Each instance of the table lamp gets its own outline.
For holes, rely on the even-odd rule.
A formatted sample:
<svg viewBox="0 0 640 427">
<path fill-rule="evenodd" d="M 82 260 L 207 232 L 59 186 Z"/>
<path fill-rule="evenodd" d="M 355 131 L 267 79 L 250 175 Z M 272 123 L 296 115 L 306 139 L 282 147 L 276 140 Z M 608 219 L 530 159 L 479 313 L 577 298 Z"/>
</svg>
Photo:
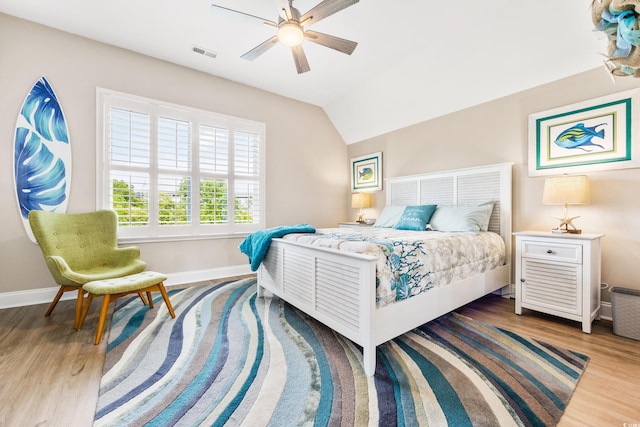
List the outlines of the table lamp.
<svg viewBox="0 0 640 427">
<path fill-rule="evenodd" d="M 352 193 L 352 208 L 359 209 L 358 215 L 355 221 L 359 223 L 364 223 L 363 213 L 362 208 L 370 208 L 370 195 L 367 193 Z"/>
<path fill-rule="evenodd" d="M 568 204 L 588 204 L 590 201 L 590 190 L 588 177 L 585 175 L 571 176 L 565 175 L 557 177 L 553 177 L 545 179 L 543 194 L 543 204 L 564 204 L 564 217 L 553 217 L 561 220 L 557 228 L 551 231 L 555 233 L 567 233 L 580 234 L 581 230 L 575 228 L 572 221 L 580 216 L 568 217 Z"/>
</svg>

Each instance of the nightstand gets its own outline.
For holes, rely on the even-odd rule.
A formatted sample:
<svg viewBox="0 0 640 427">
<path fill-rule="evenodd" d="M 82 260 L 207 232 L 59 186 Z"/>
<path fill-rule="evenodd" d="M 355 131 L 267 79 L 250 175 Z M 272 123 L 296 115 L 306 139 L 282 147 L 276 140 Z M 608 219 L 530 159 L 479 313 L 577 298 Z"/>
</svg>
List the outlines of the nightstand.
<svg viewBox="0 0 640 427">
<path fill-rule="evenodd" d="M 514 233 L 515 239 L 515 248 L 516 314 L 522 314 L 522 309 L 525 308 L 581 322 L 583 332 L 591 334 L 591 324 L 594 318 L 599 317 L 600 311 L 601 261 L 601 242 L 602 234 L 559 234 L 548 232 L 527 231 Z"/>
<path fill-rule="evenodd" d="M 354 222 L 340 222 L 339 224 L 339 228 L 353 228 L 368 227 L 372 227 L 373 225 L 374 224 L 369 224 Z"/>
</svg>

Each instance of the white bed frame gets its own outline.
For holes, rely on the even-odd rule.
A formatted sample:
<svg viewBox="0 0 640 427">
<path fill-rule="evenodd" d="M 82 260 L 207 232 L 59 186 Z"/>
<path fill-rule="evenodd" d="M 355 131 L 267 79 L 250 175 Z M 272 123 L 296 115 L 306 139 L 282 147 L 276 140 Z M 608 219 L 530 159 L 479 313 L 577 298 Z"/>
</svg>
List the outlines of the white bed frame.
<svg viewBox="0 0 640 427">
<path fill-rule="evenodd" d="M 376 363 L 376 346 L 509 284 L 511 275 L 511 163 L 493 165 L 387 179 L 385 180 L 387 205 L 458 204 L 496 200 L 489 228 L 503 237 L 506 247 L 505 264 L 495 269 L 380 308 L 376 307 L 375 257 L 310 246 L 275 238 L 258 271 L 258 297 L 266 289 L 356 343 L 363 347 L 363 362 L 365 374 L 374 376 Z"/>
</svg>

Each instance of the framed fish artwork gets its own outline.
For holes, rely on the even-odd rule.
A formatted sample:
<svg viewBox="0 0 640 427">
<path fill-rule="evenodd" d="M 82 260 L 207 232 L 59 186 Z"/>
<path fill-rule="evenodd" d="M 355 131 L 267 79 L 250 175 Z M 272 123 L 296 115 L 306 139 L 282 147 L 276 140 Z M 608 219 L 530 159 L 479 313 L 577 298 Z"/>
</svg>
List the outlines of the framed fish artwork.
<svg viewBox="0 0 640 427">
<path fill-rule="evenodd" d="M 640 89 L 634 89 L 529 115 L 529 132 L 528 165 L 529 176 L 555 175 L 567 173 L 581 173 L 597 171 L 640 167 L 640 145 L 638 141 L 640 126 Z"/>
<path fill-rule="evenodd" d="M 377 191 L 382 190 L 382 152 L 377 152 L 375 153 L 350 159 L 351 160 L 351 188 L 352 192 L 358 192 Z"/>
</svg>

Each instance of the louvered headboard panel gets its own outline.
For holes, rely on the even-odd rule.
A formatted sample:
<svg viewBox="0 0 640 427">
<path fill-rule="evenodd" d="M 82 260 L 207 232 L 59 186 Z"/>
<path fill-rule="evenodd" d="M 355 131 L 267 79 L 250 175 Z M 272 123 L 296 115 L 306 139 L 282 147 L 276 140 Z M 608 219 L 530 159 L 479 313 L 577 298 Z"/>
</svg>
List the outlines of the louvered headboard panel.
<svg viewBox="0 0 640 427">
<path fill-rule="evenodd" d="M 512 163 L 506 163 L 500 164 L 400 177 L 386 179 L 386 193 L 387 205 L 405 205 L 436 204 L 440 205 L 481 203 L 491 200 L 495 201 L 494 207 L 489 226 L 489 230 L 501 234 L 507 246 L 507 254 L 510 254 L 511 230 L 512 188 Z"/>
</svg>

